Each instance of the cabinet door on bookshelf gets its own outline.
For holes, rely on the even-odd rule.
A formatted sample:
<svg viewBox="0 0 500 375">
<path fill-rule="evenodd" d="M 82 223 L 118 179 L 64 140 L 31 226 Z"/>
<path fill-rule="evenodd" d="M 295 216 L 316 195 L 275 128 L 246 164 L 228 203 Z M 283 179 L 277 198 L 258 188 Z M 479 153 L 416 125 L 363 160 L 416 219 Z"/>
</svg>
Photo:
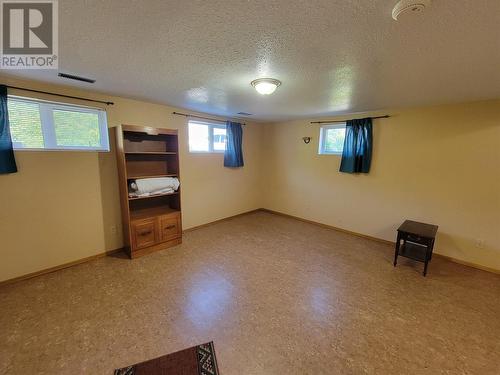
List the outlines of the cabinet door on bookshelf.
<svg viewBox="0 0 500 375">
<path fill-rule="evenodd" d="M 154 218 L 145 220 L 132 222 L 132 235 L 134 248 L 138 248 L 137 249 L 154 245 L 157 241 L 156 240 L 156 222 Z"/>
<path fill-rule="evenodd" d="M 167 241 L 179 237 L 181 233 L 180 224 L 180 215 L 169 215 L 167 216 L 160 216 L 160 235 L 161 241 Z"/>
</svg>

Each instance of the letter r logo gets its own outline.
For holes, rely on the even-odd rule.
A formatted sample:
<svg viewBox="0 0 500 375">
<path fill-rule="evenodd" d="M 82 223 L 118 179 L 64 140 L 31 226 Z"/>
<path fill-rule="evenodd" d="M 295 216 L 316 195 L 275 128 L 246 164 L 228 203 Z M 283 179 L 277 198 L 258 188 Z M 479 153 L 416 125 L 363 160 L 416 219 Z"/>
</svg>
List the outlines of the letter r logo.
<svg viewBox="0 0 500 375">
<path fill-rule="evenodd" d="M 53 39 L 54 1 L 7 1 L 5 0 L 1 2 L 2 10 L 2 54 L 32 55 L 49 55 L 53 53 Z"/>
</svg>

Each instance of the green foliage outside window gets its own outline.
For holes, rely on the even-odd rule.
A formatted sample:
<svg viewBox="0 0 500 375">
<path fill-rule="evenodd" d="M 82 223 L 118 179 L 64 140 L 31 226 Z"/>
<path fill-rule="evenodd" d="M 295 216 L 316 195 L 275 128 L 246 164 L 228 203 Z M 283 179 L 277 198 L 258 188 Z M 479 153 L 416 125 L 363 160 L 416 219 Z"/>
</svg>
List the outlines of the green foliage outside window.
<svg viewBox="0 0 500 375">
<path fill-rule="evenodd" d="M 11 137 L 13 142 L 25 148 L 44 148 L 44 140 L 41 125 L 39 106 L 37 103 L 31 103 L 8 100 L 8 107 L 10 127 Z"/>
<path fill-rule="evenodd" d="M 55 129 L 57 144 L 59 146 L 87 146 L 98 147 L 100 144 L 99 122 L 98 115 L 93 113 L 73 112 L 58 110 L 53 111 Z"/>
<path fill-rule="evenodd" d="M 345 128 L 334 128 L 332 129 L 328 129 L 326 133 L 325 147 L 325 151 L 330 152 L 342 152 L 343 148 L 344 141 L 345 135 Z"/>
</svg>

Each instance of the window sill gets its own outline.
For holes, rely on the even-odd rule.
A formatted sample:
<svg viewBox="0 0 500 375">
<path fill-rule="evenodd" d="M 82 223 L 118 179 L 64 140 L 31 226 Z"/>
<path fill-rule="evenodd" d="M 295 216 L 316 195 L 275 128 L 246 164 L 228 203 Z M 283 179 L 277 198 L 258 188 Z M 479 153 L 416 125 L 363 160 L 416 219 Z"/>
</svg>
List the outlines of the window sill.
<svg viewBox="0 0 500 375">
<path fill-rule="evenodd" d="M 223 154 L 226 152 L 224 151 L 189 151 L 190 154 Z"/>
</svg>

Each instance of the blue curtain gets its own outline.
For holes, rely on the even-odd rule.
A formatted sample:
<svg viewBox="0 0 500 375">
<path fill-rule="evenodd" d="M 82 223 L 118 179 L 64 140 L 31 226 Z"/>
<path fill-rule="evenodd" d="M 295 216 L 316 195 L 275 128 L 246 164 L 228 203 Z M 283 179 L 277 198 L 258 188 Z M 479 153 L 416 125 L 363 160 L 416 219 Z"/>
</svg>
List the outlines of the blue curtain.
<svg viewBox="0 0 500 375">
<path fill-rule="evenodd" d="M 226 149 L 224 155 L 224 167 L 230 167 L 235 168 L 244 166 L 243 156 L 242 149 L 242 138 L 243 134 L 242 125 L 239 123 L 228 121 L 226 123 L 226 132 L 227 138 Z"/>
<path fill-rule="evenodd" d="M 10 132 L 8 111 L 7 104 L 7 87 L 4 85 L 0 85 L 0 174 L 4 174 L 13 173 L 17 172 L 17 168 L 14 156 L 11 139 Z"/>
<path fill-rule="evenodd" d="M 368 173 L 370 169 L 372 153 L 372 144 L 373 140 L 372 127 L 372 118 L 364 118 L 362 119 L 347 120 L 346 125 L 346 131 L 340 169 L 341 172 L 352 173 Z"/>
</svg>

